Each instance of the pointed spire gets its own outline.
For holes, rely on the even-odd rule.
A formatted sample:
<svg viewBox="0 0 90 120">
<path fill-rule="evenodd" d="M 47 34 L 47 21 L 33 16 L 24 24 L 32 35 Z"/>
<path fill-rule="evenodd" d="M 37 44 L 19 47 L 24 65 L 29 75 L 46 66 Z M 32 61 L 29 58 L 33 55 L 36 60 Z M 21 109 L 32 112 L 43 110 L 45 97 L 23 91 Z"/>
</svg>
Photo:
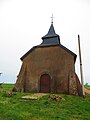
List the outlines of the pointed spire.
<svg viewBox="0 0 90 120">
<path fill-rule="evenodd" d="M 54 36 L 58 36 L 57 35 L 55 32 L 53 24 L 53 18 L 54 18 L 52 13 L 51 20 L 51 25 L 47 34 L 43 37 L 42 38 L 50 37 Z"/>
<path fill-rule="evenodd" d="M 53 24 L 51 22 L 51 25 L 47 34 L 43 37 L 41 38 L 45 38 L 58 36 L 55 32 Z"/>
<path fill-rule="evenodd" d="M 46 35 L 42 37 L 43 41 L 41 45 L 43 46 L 44 45 L 53 45 L 60 44 L 60 39 L 59 35 L 56 34 L 54 29 L 53 22 L 53 16 L 52 18 L 51 25 L 47 34 Z"/>
<path fill-rule="evenodd" d="M 47 34 L 48 35 L 53 35 L 51 36 L 56 35 L 53 24 L 52 23 Z"/>
</svg>

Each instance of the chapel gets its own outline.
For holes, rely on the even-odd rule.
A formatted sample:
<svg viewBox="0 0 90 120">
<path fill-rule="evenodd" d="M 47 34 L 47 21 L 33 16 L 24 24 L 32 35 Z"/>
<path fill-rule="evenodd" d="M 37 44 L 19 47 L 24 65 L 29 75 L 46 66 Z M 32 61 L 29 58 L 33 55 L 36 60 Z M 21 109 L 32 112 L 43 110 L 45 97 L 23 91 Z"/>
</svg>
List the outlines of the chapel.
<svg viewBox="0 0 90 120">
<path fill-rule="evenodd" d="M 61 44 L 60 37 L 58 34 L 56 34 L 54 27 L 53 22 L 52 22 L 49 29 L 48 33 L 44 36 L 42 38 L 42 43 L 39 45 L 33 47 L 25 54 L 21 57 L 22 64 L 21 67 L 20 71 L 17 77 L 16 83 L 13 89 L 13 91 L 22 92 L 26 92 L 43 93 L 59 93 L 66 94 L 77 95 L 82 96 L 82 87 L 78 77 L 76 73 L 75 72 L 75 64 L 77 55 L 67 48 Z"/>
</svg>

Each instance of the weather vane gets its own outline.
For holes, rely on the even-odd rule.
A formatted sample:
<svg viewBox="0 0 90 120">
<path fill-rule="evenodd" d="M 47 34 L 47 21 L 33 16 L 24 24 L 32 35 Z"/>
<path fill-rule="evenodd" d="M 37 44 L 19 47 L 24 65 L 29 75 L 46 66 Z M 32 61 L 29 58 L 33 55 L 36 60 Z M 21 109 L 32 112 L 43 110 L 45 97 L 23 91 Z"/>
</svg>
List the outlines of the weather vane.
<svg viewBox="0 0 90 120">
<path fill-rule="evenodd" d="M 51 20 L 51 24 L 53 24 L 53 18 L 54 18 L 52 13 Z"/>
</svg>

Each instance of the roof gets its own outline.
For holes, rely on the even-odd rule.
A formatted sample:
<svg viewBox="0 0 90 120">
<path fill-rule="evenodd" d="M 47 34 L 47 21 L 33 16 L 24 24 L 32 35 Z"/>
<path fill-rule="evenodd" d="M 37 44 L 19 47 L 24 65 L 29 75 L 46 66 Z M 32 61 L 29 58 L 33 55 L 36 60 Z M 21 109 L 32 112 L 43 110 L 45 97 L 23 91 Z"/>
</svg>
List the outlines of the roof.
<svg viewBox="0 0 90 120">
<path fill-rule="evenodd" d="M 43 43 L 42 41 L 41 46 L 44 45 L 48 45 L 46 44 L 53 45 L 60 44 L 60 38 L 58 34 L 56 34 L 54 28 L 53 24 L 52 22 L 48 32 L 45 36 L 42 37 Z"/>
<path fill-rule="evenodd" d="M 56 34 L 54 29 L 53 22 L 52 22 L 48 32 L 45 36 L 42 37 L 43 42 L 39 45 L 37 46 L 35 46 L 32 48 L 24 55 L 20 58 L 22 60 L 28 55 L 36 48 L 48 47 L 53 46 L 59 46 L 65 50 L 69 53 L 74 56 L 74 63 L 76 60 L 77 55 L 75 54 L 71 51 L 62 45 L 60 43 L 60 38 L 58 34 Z"/>
<path fill-rule="evenodd" d="M 58 36 L 55 32 L 53 24 L 51 24 L 51 25 L 48 32 L 45 36 L 42 37 L 42 39 L 51 38 L 49 37 L 54 37 Z"/>
</svg>

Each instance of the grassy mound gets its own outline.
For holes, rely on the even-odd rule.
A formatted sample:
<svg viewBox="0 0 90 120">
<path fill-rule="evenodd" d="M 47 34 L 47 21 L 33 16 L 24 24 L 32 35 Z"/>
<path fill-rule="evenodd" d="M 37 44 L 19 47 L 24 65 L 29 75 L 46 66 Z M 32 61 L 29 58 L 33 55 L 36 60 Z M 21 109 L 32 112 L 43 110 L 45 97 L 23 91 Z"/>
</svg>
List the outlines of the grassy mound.
<svg viewBox="0 0 90 120">
<path fill-rule="evenodd" d="M 90 120 L 90 94 L 89 96 L 88 94 L 86 98 L 82 98 L 77 96 L 63 95 L 60 94 L 56 95 L 61 97 L 59 98 L 64 98 L 64 100 L 62 100 L 62 99 L 58 101 L 55 99 L 49 99 L 49 97 L 51 94 L 46 95 L 41 97 L 40 99 L 27 101 L 21 101 L 21 98 L 24 96 L 33 96 L 33 94 L 31 93 L 13 93 L 15 94 L 10 97 L 6 96 L 5 97 L 5 93 L 12 90 L 13 86 L 14 85 L 5 84 L 0 89 L 0 120 Z"/>
</svg>

